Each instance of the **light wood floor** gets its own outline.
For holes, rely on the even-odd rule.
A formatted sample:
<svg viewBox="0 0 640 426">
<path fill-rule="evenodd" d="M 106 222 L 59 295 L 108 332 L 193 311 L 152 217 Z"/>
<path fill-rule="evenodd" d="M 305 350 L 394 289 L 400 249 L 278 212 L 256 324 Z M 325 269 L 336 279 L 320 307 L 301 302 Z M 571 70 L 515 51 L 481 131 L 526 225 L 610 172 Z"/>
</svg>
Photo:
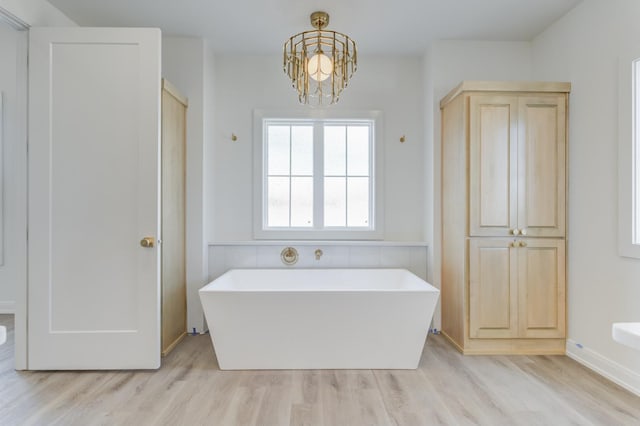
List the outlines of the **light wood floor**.
<svg viewBox="0 0 640 426">
<path fill-rule="evenodd" d="M 0 325 L 8 326 L 8 343 L 0 347 L 0 425 L 46 424 L 73 425 L 296 425 L 331 426 L 356 425 L 542 425 L 640 425 L 640 399 L 566 357 L 556 356 L 461 356 L 440 336 L 429 336 L 419 370 L 219 371 L 209 336 L 188 336 L 164 361 L 159 371 L 70 372 L 17 372 L 13 370 L 13 316 L 0 315 Z"/>
</svg>

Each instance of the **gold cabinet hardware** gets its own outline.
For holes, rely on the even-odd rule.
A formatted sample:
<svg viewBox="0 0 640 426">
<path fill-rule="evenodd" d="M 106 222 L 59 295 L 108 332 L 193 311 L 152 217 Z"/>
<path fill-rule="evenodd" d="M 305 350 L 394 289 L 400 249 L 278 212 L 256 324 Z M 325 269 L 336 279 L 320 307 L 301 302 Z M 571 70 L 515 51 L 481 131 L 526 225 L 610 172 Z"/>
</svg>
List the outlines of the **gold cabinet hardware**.
<svg viewBox="0 0 640 426">
<path fill-rule="evenodd" d="M 511 230 L 512 235 L 516 236 L 520 234 L 520 231 L 516 228 Z"/>
<path fill-rule="evenodd" d="M 316 260 L 320 260 L 321 256 L 323 255 L 323 251 L 320 249 L 316 249 L 314 253 L 315 254 L 315 258 Z"/>
<path fill-rule="evenodd" d="M 520 234 L 524 236 L 527 235 L 527 230 L 524 228 L 520 230 Z"/>
<path fill-rule="evenodd" d="M 155 242 L 153 237 L 144 237 L 144 238 L 140 240 L 140 245 L 145 248 L 150 248 L 154 247 L 154 244 Z"/>
<path fill-rule="evenodd" d="M 526 247 L 527 245 L 527 243 L 523 241 L 520 241 L 519 243 L 519 247 Z"/>
</svg>

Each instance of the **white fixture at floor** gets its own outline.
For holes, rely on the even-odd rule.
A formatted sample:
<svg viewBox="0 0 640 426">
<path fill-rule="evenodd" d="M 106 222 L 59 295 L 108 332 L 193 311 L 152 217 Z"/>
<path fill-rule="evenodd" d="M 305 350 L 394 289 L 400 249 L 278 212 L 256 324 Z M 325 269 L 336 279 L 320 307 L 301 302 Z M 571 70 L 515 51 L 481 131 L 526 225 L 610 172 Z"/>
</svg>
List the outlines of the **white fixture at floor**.
<svg viewBox="0 0 640 426">
<path fill-rule="evenodd" d="M 4 326 L 0 326 L 0 345 L 4 344 L 6 341 L 6 327 Z"/>
<path fill-rule="evenodd" d="M 622 344 L 626 345 L 635 349 L 640 350 L 640 322 L 633 323 L 614 323 L 612 327 L 612 336 L 615 341 Z"/>
</svg>

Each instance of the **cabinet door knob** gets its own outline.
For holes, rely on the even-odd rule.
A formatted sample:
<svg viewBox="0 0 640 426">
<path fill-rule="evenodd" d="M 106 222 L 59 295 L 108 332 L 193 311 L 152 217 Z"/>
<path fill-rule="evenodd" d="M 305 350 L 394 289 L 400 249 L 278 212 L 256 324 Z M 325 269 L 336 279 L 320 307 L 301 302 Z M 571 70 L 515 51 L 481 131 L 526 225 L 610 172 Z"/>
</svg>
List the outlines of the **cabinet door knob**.
<svg viewBox="0 0 640 426">
<path fill-rule="evenodd" d="M 522 240 L 519 244 L 519 247 L 526 247 L 527 245 L 527 243 L 523 241 Z"/>
<path fill-rule="evenodd" d="M 527 231 L 526 228 L 524 228 L 520 230 L 520 234 L 523 235 L 527 235 Z"/>
<path fill-rule="evenodd" d="M 520 231 L 516 228 L 514 229 L 512 229 L 511 233 L 516 236 L 520 234 Z"/>
</svg>

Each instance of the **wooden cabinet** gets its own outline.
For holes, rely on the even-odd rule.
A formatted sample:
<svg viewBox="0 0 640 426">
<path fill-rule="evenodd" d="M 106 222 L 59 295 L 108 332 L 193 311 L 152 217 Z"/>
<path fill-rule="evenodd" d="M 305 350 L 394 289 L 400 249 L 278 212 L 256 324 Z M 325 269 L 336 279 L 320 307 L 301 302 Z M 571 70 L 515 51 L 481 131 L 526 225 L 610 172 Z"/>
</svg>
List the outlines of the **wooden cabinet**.
<svg viewBox="0 0 640 426">
<path fill-rule="evenodd" d="M 511 96 L 479 94 L 469 94 L 469 102 L 470 236 L 506 236 L 523 233 L 528 236 L 545 237 L 565 237 L 565 210 L 566 96 L 556 94 Z"/>
<path fill-rule="evenodd" d="M 181 95 L 175 87 L 166 80 L 162 80 L 162 103 L 161 150 L 162 154 L 161 181 L 162 195 L 161 199 L 162 237 L 161 314 L 161 355 L 166 356 L 186 335 L 187 328 L 186 315 L 186 199 L 186 116 L 188 104 L 187 99 Z"/>
<path fill-rule="evenodd" d="M 463 82 L 441 101 L 442 127 L 442 333 L 465 353 L 565 353 L 565 276 L 567 105 L 570 85 L 566 83 Z"/>
<path fill-rule="evenodd" d="M 565 322 L 565 245 L 562 239 L 507 239 L 478 238 L 469 240 L 469 338 L 564 338 Z"/>
</svg>

